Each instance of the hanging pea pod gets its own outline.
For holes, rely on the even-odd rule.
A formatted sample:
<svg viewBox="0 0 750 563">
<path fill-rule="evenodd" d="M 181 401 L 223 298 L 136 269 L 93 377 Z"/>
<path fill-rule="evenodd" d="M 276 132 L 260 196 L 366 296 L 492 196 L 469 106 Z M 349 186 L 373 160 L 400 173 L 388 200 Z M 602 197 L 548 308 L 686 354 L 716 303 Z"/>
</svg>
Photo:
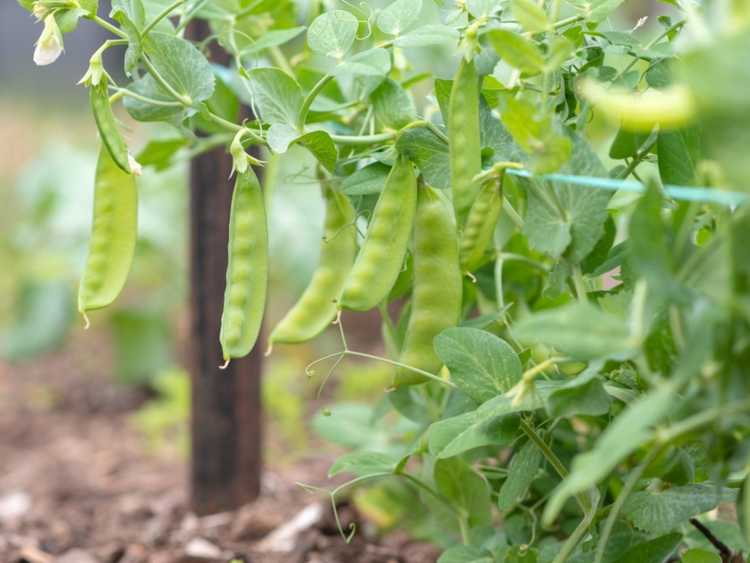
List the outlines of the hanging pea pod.
<svg viewBox="0 0 750 563">
<path fill-rule="evenodd" d="M 228 261 L 224 306 L 221 323 L 220 340 L 225 361 L 245 356 L 253 349 L 260 331 L 266 299 L 268 276 L 268 246 L 266 214 L 263 193 L 258 180 L 252 168 L 248 168 L 244 173 L 238 174 L 232 199 L 229 230 Z"/>
<path fill-rule="evenodd" d="M 479 107 L 479 80 L 473 60 L 462 59 L 453 81 L 449 102 L 448 121 L 450 180 L 451 189 L 458 227 L 462 228 L 479 188 L 473 181 L 474 176 L 481 172 L 481 153 Z"/>
<path fill-rule="evenodd" d="M 355 212 L 347 197 L 326 186 L 323 190 L 326 203 L 326 215 L 323 240 L 320 251 L 320 262 L 308 286 L 297 303 L 276 326 L 269 337 L 269 342 L 296 343 L 307 341 L 318 335 L 335 319 L 338 309 L 336 303 L 356 256 L 356 245 Z"/>
<path fill-rule="evenodd" d="M 480 186 L 479 192 L 470 209 L 460 240 L 460 259 L 462 269 L 466 272 L 471 272 L 481 265 L 487 248 L 492 238 L 498 218 L 502 209 L 503 187 L 505 172 L 506 168 L 520 168 L 521 164 L 510 162 L 498 162 L 490 169 L 473 178 L 473 182 Z"/>
<path fill-rule="evenodd" d="M 339 302 L 339 307 L 361 311 L 372 309 L 385 299 L 393 287 L 402 268 L 406 254 L 415 211 L 417 195 L 417 182 L 411 162 L 400 155 L 386 180 L 384 188 L 375 207 L 364 242 L 349 276 Z"/>
<path fill-rule="evenodd" d="M 127 146 L 117 127 L 116 121 L 110 104 L 107 87 L 107 80 L 105 76 L 97 85 L 90 85 L 90 101 L 95 120 L 102 142 L 118 167 L 128 174 L 132 172 Z"/>
<path fill-rule="evenodd" d="M 85 317 L 88 311 L 104 307 L 113 302 L 122 290 L 132 263 L 137 235 L 137 192 L 135 179 L 132 175 L 124 173 L 113 160 L 108 150 L 101 146 L 96 170 L 93 225 L 88 257 L 79 288 L 78 301 L 79 312 Z"/>
<path fill-rule="evenodd" d="M 443 364 L 433 349 L 433 338 L 443 330 L 458 324 L 460 318 L 462 295 L 462 277 L 459 265 L 458 244 L 455 222 L 450 207 L 435 190 L 429 187 L 420 187 L 414 227 L 414 286 L 411 304 L 411 313 L 400 358 L 402 364 L 435 374 Z M 395 386 L 421 383 L 429 379 L 409 369 L 398 367 L 395 376 Z"/>
</svg>

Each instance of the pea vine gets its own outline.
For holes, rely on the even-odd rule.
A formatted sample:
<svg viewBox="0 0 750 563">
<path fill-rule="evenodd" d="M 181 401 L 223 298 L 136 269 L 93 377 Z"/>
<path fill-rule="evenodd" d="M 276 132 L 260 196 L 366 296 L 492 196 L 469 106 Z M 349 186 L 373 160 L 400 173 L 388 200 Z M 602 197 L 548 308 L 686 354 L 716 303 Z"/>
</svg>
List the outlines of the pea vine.
<svg viewBox="0 0 750 563">
<path fill-rule="evenodd" d="M 310 366 L 331 362 L 326 380 L 347 357 L 377 359 L 393 367 L 393 383 L 376 406 L 333 405 L 313 421 L 324 436 L 350 449 L 329 470 L 355 476 L 329 493 L 336 512 L 336 497 L 345 494 L 384 528 L 401 527 L 444 548 L 440 563 L 742 561 L 750 546 L 748 495 L 750 407 L 747 366 L 750 361 L 750 215 L 744 205 L 750 184 L 750 65 L 750 12 L 744 2 L 668 0 L 658 5 L 618 0 L 402 0 L 364 3 L 278 0 L 113 0 L 109 15 L 98 15 L 98 0 L 18 0 L 44 26 L 32 57 L 38 65 L 52 64 L 64 51 L 64 37 L 85 19 L 112 34 L 93 54 L 83 79 L 101 140 L 90 251 L 78 294 L 81 314 L 112 304 L 126 282 L 136 243 L 137 176 L 223 145 L 232 156 L 236 181 L 230 226 L 229 264 L 220 338 L 226 363 L 253 350 L 264 318 L 269 264 L 266 208 L 277 163 L 287 151 L 307 151 L 313 157 L 326 215 L 318 268 L 299 300 L 271 331 L 268 346 L 306 342 L 337 324 L 344 348 Z M 348 348 L 340 312 L 380 310 L 386 355 L 382 358 Z M 135 155 L 112 109 L 120 104 L 134 121 L 164 123 L 173 134 L 151 140 Z M 123 45 L 122 69 L 106 69 L 101 55 Z M 231 56 L 226 67 L 209 62 L 208 48 L 217 45 Z M 195 21 L 208 22 L 209 36 L 195 41 L 188 32 Z M 239 120 L 240 104 L 252 109 L 252 118 Z M 338 521 L 344 540 L 356 531 Z M 268 169 L 263 185 L 255 172 Z"/>
</svg>

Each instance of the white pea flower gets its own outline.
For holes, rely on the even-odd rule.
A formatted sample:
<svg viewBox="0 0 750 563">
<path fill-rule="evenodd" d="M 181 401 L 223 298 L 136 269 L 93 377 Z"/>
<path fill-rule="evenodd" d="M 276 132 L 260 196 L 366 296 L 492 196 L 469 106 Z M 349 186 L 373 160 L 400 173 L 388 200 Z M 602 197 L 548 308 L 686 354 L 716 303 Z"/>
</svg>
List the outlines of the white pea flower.
<svg viewBox="0 0 750 563">
<path fill-rule="evenodd" d="M 44 20 L 44 28 L 37 42 L 33 57 L 35 64 L 39 66 L 44 66 L 53 63 L 62 53 L 64 49 L 62 34 L 55 19 L 54 14 L 48 14 Z"/>
<path fill-rule="evenodd" d="M 136 176 L 142 176 L 142 165 L 128 152 L 128 161 L 130 169 L 132 174 Z"/>
</svg>

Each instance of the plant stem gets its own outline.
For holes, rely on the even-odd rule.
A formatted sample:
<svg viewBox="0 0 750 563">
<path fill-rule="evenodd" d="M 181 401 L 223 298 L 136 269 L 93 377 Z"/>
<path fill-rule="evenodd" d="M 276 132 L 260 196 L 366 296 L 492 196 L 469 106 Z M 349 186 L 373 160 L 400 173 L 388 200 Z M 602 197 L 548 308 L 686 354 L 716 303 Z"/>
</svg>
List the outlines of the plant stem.
<svg viewBox="0 0 750 563">
<path fill-rule="evenodd" d="M 584 20 L 584 15 L 575 15 L 563 19 L 556 22 L 552 25 L 552 29 L 555 30 L 580 21 Z"/>
<path fill-rule="evenodd" d="M 394 139 L 396 136 L 396 132 L 386 132 L 378 134 L 355 136 L 337 135 L 333 134 L 329 136 L 335 143 L 343 145 L 369 145 L 380 142 L 385 142 Z"/>
<path fill-rule="evenodd" d="M 626 499 L 632 491 L 643 472 L 654 459 L 659 455 L 663 448 L 656 447 L 651 449 L 639 465 L 631 472 L 617 498 L 611 507 L 597 546 L 594 563 L 601 563 L 605 554 L 607 544 L 617 518 Z"/>
<path fill-rule="evenodd" d="M 109 31 L 113 34 L 123 39 L 129 39 L 126 33 L 107 21 L 97 15 L 94 15 L 89 18 L 100 26 Z"/>
<path fill-rule="evenodd" d="M 168 6 L 154 18 L 154 20 L 147 25 L 140 33 L 140 37 L 143 38 L 161 21 L 165 18 L 169 16 L 171 12 L 187 1 L 185 0 L 175 0 L 172 4 Z"/>
<path fill-rule="evenodd" d="M 297 118 L 297 127 L 301 132 L 303 129 L 312 103 L 326 85 L 333 79 L 333 75 L 329 74 L 326 74 L 316 83 L 308 94 L 304 99 Z"/>
<path fill-rule="evenodd" d="M 116 95 L 129 97 L 151 105 L 163 107 L 183 107 L 183 103 L 176 101 L 158 100 L 137 93 L 126 88 L 114 88 Z"/>
<path fill-rule="evenodd" d="M 587 513 L 573 532 L 567 539 L 554 559 L 552 563 L 564 563 L 576 547 L 587 531 L 593 521 L 596 510 L 592 510 L 588 513 Z"/>
<path fill-rule="evenodd" d="M 583 274 L 580 265 L 573 266 L 572 279 L 576 293 L 576 296 L 579 302 L 585 303 L 588 301 L 587 296 L 587 291 L 585 286 L 585 282 L 583 278 Z"/>
</svg>

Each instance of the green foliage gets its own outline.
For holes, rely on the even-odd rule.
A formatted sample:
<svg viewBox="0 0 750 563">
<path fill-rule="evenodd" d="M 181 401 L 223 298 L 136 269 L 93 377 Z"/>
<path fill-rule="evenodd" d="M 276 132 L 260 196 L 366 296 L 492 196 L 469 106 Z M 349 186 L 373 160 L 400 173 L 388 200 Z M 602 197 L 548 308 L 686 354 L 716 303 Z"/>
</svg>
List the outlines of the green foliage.
<svg viewBox="0 0 750 563">
<path fill-rule="evenodd" d="M 226 145 L 243 179 L 258 162 L 245 149 L 260 145 L 273 157 L 301 146 L 317 164 L 307 172 L 358 213 L 357 226 L 368 227 L 350 276 L 351 258 L 326 245 L 318 278 L 355 281 L 346 295 L 330 283 L 312 283 L 305 294 L 326 309 L 315 327 L 294 325 L 294 335 L 316 334 L 341 309 L 377 309 L 381 313 L 387 359 L 350 349 L 339 317 L 343 350 L 328 357 L 336 367 L 351 355 L 384 361 L 376 388 L 392 385 L 375 406 L 357 384 L 343 384 L 345 402 L 320 410 L 311 423 L 320 436 L 348 450 L 329 471 L 356 477 L 358 503 L 384 527 L 403 526 L 445 548 L 441 563 L 661 562 L 678 554 L 688 561 L 712 561 L 687 521 L 735 500 L 741 525 L 710 521 L 735 551 L 747 549 L 748 387 L 745 367 L 750 359 L 748 213 L 741 207 L 720 205 L 721 189 L 748 193 L 750 136 L 747 53 L 750 18 L 737 2 L 719 9 L 672 1 L 652 28 L 614 27 L 622 0 L 416 2 L 400 0 L 360 8 L 346 2 L 316 10 L 303 22 L 289 2 L 225 2 L 172 4 L 123 0 L 113 2 L 114 25 L 94 16 L 89 5 L 55 7 L 61 35 L 70 31 L 79 17 L 91 17 L 129 47 L 122 63 L 131 83 L 113 86 L 135 120 L 166 122 L 173 134 L 150 142 L 138 156 L 147 167 L 164 168 L 180 153 L 199 154 L 212 146 Z M 254 204 L 233 213 L 230 277 L 222 335 L 230 359 L 252 349 L 266 294 L 265 187 L 253 181 L 241 187 Z M 495 239 L 469 261 L 459 262 L 459 244 L 468 238 L 465 222 L 490 178 L 502 192 L 502 213 L 486 213 Z M 232 61 L 225 68 L 208 64 L 203 47 L 183 38 L 181 29 L 194 18 L 206 20 Z M 304 400 L 288 396 L 285 380 L 268 383 L 263 393 L 271 409 L 283 414 L 290 436 L 304 418 Z M 130 344 L 163 362 L 155 328 L 133 328 L 132 319 L 119 328 Z M 31 301 L 19 309 L 19 334 L 28 334 L 51 303 Z M 115 122 L 102 112 L 105 138 L 125 169 L 126 150 L 112 131 Z M 61 53 L 54 21 L 46 24 L 44 62 Z M 96 226 L 123 218 L 105 205 L 96 210 Z M 241 102 L 253 106 L 254 118 L 237 124 L 235 115 Z M 120 267 L 106 297 L 111 302 L 126 268 Z M 87 77 L 103 73 L 95 56 Z M 97 249 L 114 243 L 103 229 Z M 38 11 L 51 0 L 23 4 Z M 303 205 L 290 198 L 288 213 Z M 111 100 L 98 96 L 101 111 Z"/>
</svg>

